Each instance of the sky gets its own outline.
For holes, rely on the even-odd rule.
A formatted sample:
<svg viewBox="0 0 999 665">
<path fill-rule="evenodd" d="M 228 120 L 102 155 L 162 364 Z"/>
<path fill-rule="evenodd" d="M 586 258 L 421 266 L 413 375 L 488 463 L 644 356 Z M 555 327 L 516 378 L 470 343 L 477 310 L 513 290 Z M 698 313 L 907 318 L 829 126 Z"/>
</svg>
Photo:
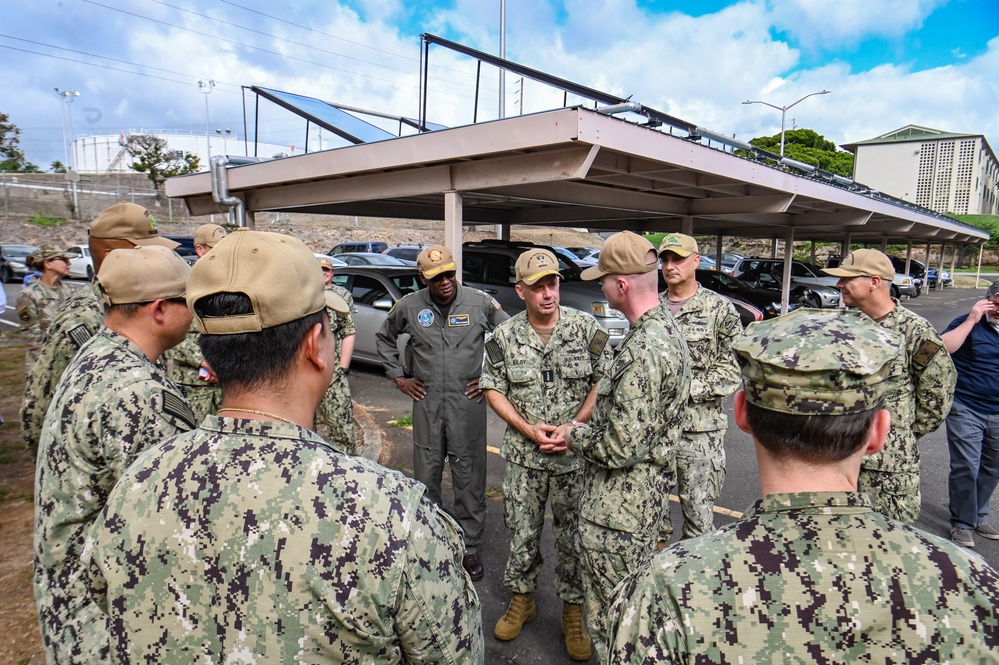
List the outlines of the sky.
<svg viewBox="0 0 999 665">
<path fill-rule="evenodd" d="M 960 133 L 983 134 L 999 152 L 999 6 L 995 0 L 573 0 L 506 0 L 505 50 L 507 59 L 651 107 L 716 132 L 743 139 L 779 133 L 782 111 L 745 100 L 763 100 L 780 108 L 821 89 L 831 93 L 810 97 L 786 111 L 786 125 L 813 129 L 838 145 L 871 138 L 911 124 Z M 500 0 L 284 0 L 6 0 L 0 31 L 0 108 L 21 130 L 21 147 L 28 159 L 44 169 L 65 155 L 63 136 L 69 110 L 74 135 L 103 135 L 142 130 L 203 134 L 228 129 L 240 140 L 254 132 L 254 95 L 245 93 L 248 130 L 244 128 L 244 85 L 264 86 L 394 115 L 417 117 L 419 110 L 420 33 L 431 33 L 488 53 L 500 53 Z M 429 58 L 428 121 L 450 126 L 469 124 L 475 112 L 476 61 L 434 45 Z M 561 107 L 563 94 L 508 73 L 504 109 L 507 116 Z M 305 122 L 262 100 L 259 115 L 260 139 L 302 151 L 306 145 Z M 497 69 L 482 66 L 477 119 L 495 119 L 499 114 Z M 56 90 L 79 92 L 68 106 Z M 313 128 L 308 149 L 319 149 L 320 139 Z M 199 87 L 198 81 L 217 81 L 214 88 Z M 322 148 L 338 145 L 325 136 Z"/>
</svg>

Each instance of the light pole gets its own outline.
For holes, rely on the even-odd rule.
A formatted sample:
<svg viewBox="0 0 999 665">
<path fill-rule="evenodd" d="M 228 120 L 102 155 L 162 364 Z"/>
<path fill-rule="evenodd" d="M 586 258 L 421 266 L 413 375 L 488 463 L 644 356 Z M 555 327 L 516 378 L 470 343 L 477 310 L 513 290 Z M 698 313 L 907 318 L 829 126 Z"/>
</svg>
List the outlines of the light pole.
<svg viewBox="0 0 999 665">
<path fill-rule="evenodd" d="M 210 122 L 209 117 L 209 105 L 208 96 L 216 86 L 217 82 L 212 79 L 206 81 L 198 80 L 198 86 L 200 91 L 205 97 L 206 127 L 206 135 L 207 157 L 206 162 L 210 161 L 211 157 L 210 131 L 209 126 Z"/>
<path fill-rule="evenodd" d="M 74 166 L 73 162 L 70 157 L 69 146 L 67 139 L 67 117 L 69 125 L 69 141 L 72 142 L 72 114 L 70 105 L 80 93 L 78 91 L 62 90 L 58 88 L 54 88 L 55 92 L 62 97 L 64 104 L 61 108 L 62 114 L 62 122 L 64 149 L 65 168 L 70 171 Z"/>
<path fill-rule="evenodd" d="M 215 129 L 216 134 L 221 135 L 223 142 L 223 151 L 225 155 L 228 155 L 227 150 L 227 139 L 234 134 L 231 129 Z"/>
<path fill-rule="evenodd" d="M 832 91 L 822 90 L 822 91 L 810 93 L 799 99 L 791 104 L 784 106 L 778 106 L 764 101 L 754 100 L 752 101 L 748 100 L 741 103 L 744 104 L 762 104 L 778 110 L 782 112 L 781 131 L 780 156 L 784 157 L 785 135 L 785 120 L 787 110 L 791 108 L 810 96 L 827 94 Z"/>
</svg>

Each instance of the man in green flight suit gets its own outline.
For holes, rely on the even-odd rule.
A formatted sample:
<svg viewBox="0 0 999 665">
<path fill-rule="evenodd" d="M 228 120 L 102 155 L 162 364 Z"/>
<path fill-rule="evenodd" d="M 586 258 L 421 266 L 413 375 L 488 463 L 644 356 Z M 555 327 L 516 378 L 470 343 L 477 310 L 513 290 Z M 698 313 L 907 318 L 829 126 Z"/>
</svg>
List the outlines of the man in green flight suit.
<svg viewBox="0 0 999 665">
<path fill-rule="evenodd" d="M 463 530 L 466 549 L 464 564 L 473 580 L 481 579 L 484 572 L 478 553 L 485 522 L 486 433 L 485 406 L 479 385 L 485 334 L 508 318 L 497 301 L 481 291 L 461 286 L 457 279 L 455 262 L 450 250 L 443 246 L 431 246 L 422 250 L 417 260 L 421 281 L 427 288 L 406 295 L 395 304 L 377 335 L 377 348 L 389 377 L 401 391 L 413 399 L 414 477 L 426 485 L 432 501 L 441 503 L 441 481 L 445 458 L 450 466 L 454 495 L 454 513 Z M 410 333 L 409 349 L 412 356 L 411 377 L 405 375 L 397 347 L 397 338 L 404 333 Z"/>
</svg>

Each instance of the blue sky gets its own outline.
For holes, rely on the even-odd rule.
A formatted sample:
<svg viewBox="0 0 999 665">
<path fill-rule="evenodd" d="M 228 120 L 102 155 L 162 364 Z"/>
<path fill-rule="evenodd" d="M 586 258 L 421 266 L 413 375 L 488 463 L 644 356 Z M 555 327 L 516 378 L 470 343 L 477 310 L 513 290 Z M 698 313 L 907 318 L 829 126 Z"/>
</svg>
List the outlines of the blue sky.
<svg viewBox="0 0 999 665">
<path fill-rule="evenodd" d="M 651 106 L 713 130 L 747 139 L 780 130 L 780 112 L 760 105 L 742 106 L 743 99 L 762 99 L 781 106 L 822 88 L 833 93 L 809 99 L 788 112 L 788 123 L 811 128 L 839 144 L 866 139 L 912 123 L 950 131 L 985 134 L 995 150 L 999 146 L 999 3 L 992 0 L 702 0 L 684 2 L 660 0 L 507 0 L 507 58 Z M 204 132 L 206 108 L 196 81 L 212 78 L 220 84 L 209 97 L 212 125 L 243 134 L 241 85 L 258 84 L 399 115 L 417 115 L 419 33 L 431 32 L 485 51 L 499 51 L 499 0 L 445 0 L 416 3 L 393 0 L 292 0 L 282 3 L 259 0 L 38 0 L 5 4 L 5 19 L 0 28 L 0 106 L 22 130 L 22 146 L 30 160 L 43 167 L 63 156 L 60 100 L 52 88 L 80 91 L 72 107 L 75 133 L 110 134 L 139 129 Z M 467 59 L 435 47 L 431 52 L 430 120 L 451 126 L 471 122 L 475 64 Z M 301 124 L 271 108 L 261 113 L 262 137 L 276 143 L 304 143 Z M 525 113 L 561 105 L 561 95 L 528 82 L 523 93 Z M 496 71 L 484 67 L 479 119 L 497 115 Z M 519 113 L 520 82 L 507 78 L 506 114 Z"/>
</svg>

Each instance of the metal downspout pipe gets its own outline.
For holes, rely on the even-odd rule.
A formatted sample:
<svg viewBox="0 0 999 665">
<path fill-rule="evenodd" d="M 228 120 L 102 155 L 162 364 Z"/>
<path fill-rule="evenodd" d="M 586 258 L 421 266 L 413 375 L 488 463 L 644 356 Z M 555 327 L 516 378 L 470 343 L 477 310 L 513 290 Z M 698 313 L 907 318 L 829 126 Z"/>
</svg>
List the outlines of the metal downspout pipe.
<svg viewBox="0 0 999 665">
<path fill-rule="evenodd" d="M 229 194 L 227 175 L 227 169 L 228 157 L 221 155 L 217 155 L 210 158 L 211 174 L 212 196 L 215 203 L 229 208 L 229 224 L 242 228 L 246 226 L 245 203 L 241 198 Z"/>
</svg>

